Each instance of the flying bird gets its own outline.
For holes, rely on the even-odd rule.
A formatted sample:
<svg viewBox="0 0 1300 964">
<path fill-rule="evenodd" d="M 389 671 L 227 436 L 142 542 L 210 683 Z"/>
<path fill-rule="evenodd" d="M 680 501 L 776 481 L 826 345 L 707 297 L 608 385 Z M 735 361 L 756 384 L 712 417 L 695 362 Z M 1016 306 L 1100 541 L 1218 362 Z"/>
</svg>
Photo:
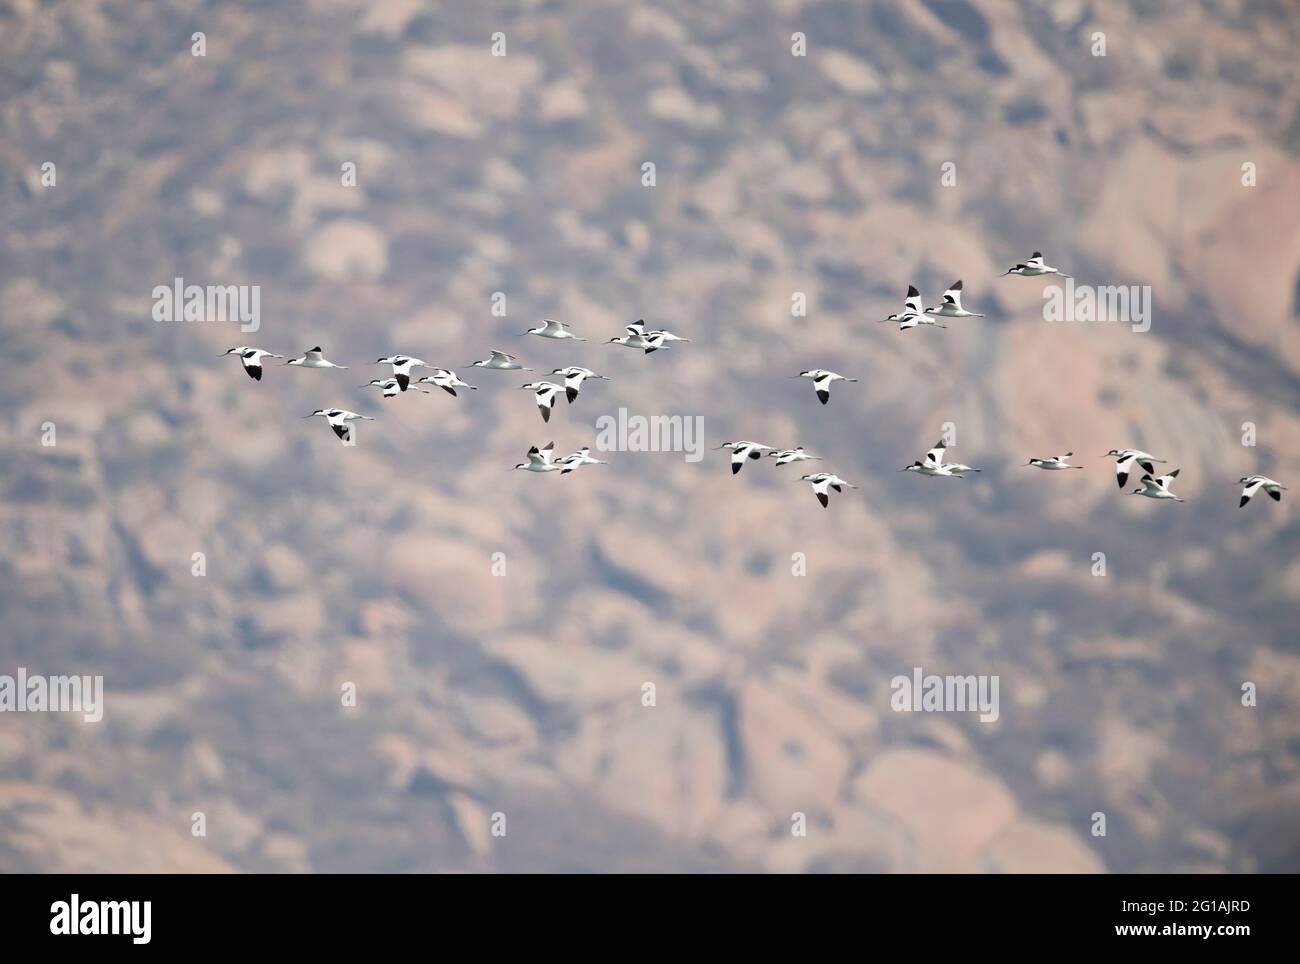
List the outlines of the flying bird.
<svg viewBox="0 0 1300 964">
<path fill-rule="evenodd" d="M 1117 486 L 1123 489 L 1128 479 L 1132 466 L 1136 463 L 1148 474 L 1155 474 L 1154 463 L 1164 464 L 1165 460 L 1157 459 L 1149 453 L 1134 449 L 1124 449 L 1120 450 L 1112 449 L 1102 457 L 1116 457 Z"/>
<path fill-rule="evenodd" d="M 263 370 L 262 359 L 266 357 L 281 358 L 286 356 L 247 346 L 240 346 L 228 350 L 223 355 L 237 354 L 240 358 L 244 369 L 249 376 L 255 380 L 261 381 Z"/>
<path fill-rule="evenodd" d="M 556 375 L 563 375 L 565 379 L 565 388 L 567 400 L 571 404 L 579 396 L 583 381 L 588 378 L 608 380 L 607 376 L 600 375 L 591 370 L 577 366 L 570 366 L 556 369 L 549 374 Z"/>
<path fill-rule="evenodd" d="M 843 480 L 834 474 L 821 472 L 802 476 L 796 482 L 806 481 L 810 483 L 814 493 L 823 507 L 828 507 L 830 488 L 839 493 L 843 491 L 843 487 L 855 488 L 859 487 Z"/>
<path fill-rule="evenodd" d="M 310 368 L 334 368 L 345 370 L 349 367 L 337 365 L 324 359 L 321 347 L 317 346 L 306 351 L 303 355 L 287 361 L 286 365 Z"/>
<path fill-rule="evenodd" d="M 1053 274 L 1063 277 L 1071 277 L 1055 267 L 1046 265 L 1041 252 L 1035 251 L 1027 261 L 1016 263 L 1001 276 L 1012 275 L 1031 277 Z"/>
<path fill-rule="evenodd" d="M 608 464 L 607 462 L 591 457 L 589 447 L 584 447 L 560 460 L 556 463 L 561 465 L 561 475 L 571 472 L 584 465 Z"/>
<path fill-rule="evenodd" d="M 947 327 L 928 315 L 925 311 L 920 293 L 915 285 L 910 285 L 908 291 L 903 312 L 889 315 L 882 322 L 894 321 L 898 323 L 900 330 L 907 330 L 922 325 L 928 325 L 943 328 Z"/>
<path fill-rule="evenodd" d="M 1286 488 L 1270 478 L 1259 475 L 1254 475 L 1240 478 L 1237 483 L 1244 486 L 1238 507 L 1244 507 L 1261 488 L 1275 501 L 1281 501 L 1281 492 L 1286 490 Z"/>
<path fill-rule="evenodd" d="M 1070 469 L 1080 469 L 1084 467 L 1069 464 L 1068 460 L 1073 456 L 1073 452 L 1068 452 L 1063 455 L 1059 455 L 1046 458 L 1032 458 L 1026 463 L 1026 467 L 1031 466 L 1051 471 Z"/>
<path fill-rule="evenodd" d="M 387 357 L 382 357 L 370 364 L 377 365 L 387 364 L 392 366 L 393 377 L 398 383 L 401 390 L 405 391 L 410 381 L 411 370 L 415 367 L 431 367 L 426 361 L 403 355 L 394 355 Z"/>
<path fill-rule="evenodd" d="M 535 445 L 528 450 L 527 457 L 528 461 L 515 465 L 513 469 L 540 473 L 556 471 L 561 471 L 561 466 L 552 461 L 554 450 L 554 442 L 550 441 L 544 448 L 540 449 Z"/>
<path fill-rule="evenodd" d="M 743 441 L 726 441 L 714 449 L 730 449 L 732 453 L 731 463 L 732 475 L 739 473 L 747 458 L 757 460 L 767 453 L 773 451 L 773 447 L 754 442 Z"/>
<path fill-rule="evenodd" d="M 553 383 L 544 381 L 526 383 L 519 388 L 531 390 L 535 393 L 535 400 L 544 421 L 548 423 L 558 393 L 562 391 L 562 387 Z"/>
<path fill-rule="evenodd" d="M 337 436 L 346 443 L 352 438 L 353 430 L 348 422 L 359 420 L 375 420 L 374 418 L 338 408 L 318 409 L 305 418 L 319 416 L 324 417 Z"/>
<path fill-rule="evenodd" d="M 477 391 L 477 387 L 464 382 L 454 371 L 439 368 L 434 370 L 432 376 L 425 376 L 418 379 L 417 383 L 433 384 L 454 396 L 458 395 L 454 388 L 461 387 Z"/>
<path fill-rule="evenodd" d="M 935 316 L 959 318 L 970 317 L 984 317 L 983 314 L 967 311 L 961 306 L 962 281 L 958 280 L 945 291 L 940 304 L 927 310 L 926 314 Z"/>
<path fill-rule="evenodd" d="M 816 394 L 820 402 L 824 405 L 829 401 L 831 384 L 838 380 L 844 380 L 850 382 L 857 382 L 858 378 L 849 378 L 828 370 L 814 369 L 812 370 L 804 371 L 793 377 L 806 378 L 812 379 Z"/>
<path fill-rule="evenodd" d="M 1180 502 L 1186 501 L 1173 494 L 1170 487 L 1179 474 L 1180 469 L 1174 469 L 1168 474 L 1153 478 L 1150 474 L 1144 474 L 1140 480 L 1142 487 L 1131 491 L 1132 493 L 1159 500 L 1172 500 Z"/>
<path fill-rule="evenodd" d="M 470 363 L 471 367 L 485 368 L 489 370 L 510 371 L 534 371 L 517 363 L 516 356 L 497 350 L 491 350 L 488 358 Z"/>
<path fill-rule="evenodd" d="M 796 447 L 795 449 L 781 450 L 774 450 L 767 453 L 767 455 L 775 458 L 777 466 L 785 465 L 794 462 L 809 460 L 821 460 L 820 457 L 813 456 L 806 454 L 802 447 Z"/>
<path fill-rule="evenodd" d="M 570 326 L 566 323 L 559 322 L 553 319 L 544 319 L 541 324 L 522 333 L 522 335 L 534 334 L 540 337 L 559 340 L 565 339 L 581 341 L 586 341 L 587 339 L 578 337 L 568 330 Z"/>
<path fill-rule="evenodd" d="M 403 386 L 397 377 L 392 377 L 385 379 L 374 379 L 360 388 L 377 387 L 382 390 L 382 397 L 387 399 L 398 396 L 409 389 L 423 393 L 428 394 L 426 390 L 413 386 Z"/>
</svg>

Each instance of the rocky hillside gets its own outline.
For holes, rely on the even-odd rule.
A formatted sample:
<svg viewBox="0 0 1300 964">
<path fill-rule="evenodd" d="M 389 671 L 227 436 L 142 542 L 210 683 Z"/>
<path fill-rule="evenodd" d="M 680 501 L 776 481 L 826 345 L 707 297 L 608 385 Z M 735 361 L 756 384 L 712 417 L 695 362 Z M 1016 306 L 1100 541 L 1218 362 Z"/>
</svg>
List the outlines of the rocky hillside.
<svg viewBox="0 0 1300 964">
<path fill-rule="evenodd" d="M 107 693 L 102 723 L 66 714 L 0 714 L 0 870 L 239 871 L 1300 871 L 1300 659 L 1296 636 L 1300 478 L 1300 17 L 1283 0 L 765 0 L 718 2 L 319 0 L 285 3 L 0 0 L 0 673 L 103 674 Z M 793 467 L 754 462 L 733 478 L 724 453 L 619 452 L 566 477 L 509 471 L 531 444 L 592 445 L 602 414 L 700 416 L 708 447 L 737 437 L 806 448 L 857 485 L 821 510 Z M 1151 286 L 1150 331 L 1119 322 L 1044 321 L 1044 279 L 998 276 L 1037 248 L 1082 284 Z M 1000 678 L 1000 718 L 892 711 L 890 680 L 913 669 Z M 154 287 L 260 285 L 260 330 L 225 321 L 154 321 Z M 468 368 L 497 347 L 541 372 L 576 363 L 608 375 L 543 426 L 518 374 Z M 396 351 L 456 369 L 479 390 L 380 399 L 366 363 Z M 1131 445 L 1168 458 L 1185 505 L 1130 498 L 1100 453 Z M 930 304 L 957 277 L 977 317 L 908 333 L 880 323 L 915 282 Z M 318 344 L 348 372 L 272 367 L 255 383 L 223 351 L 241 344 L 289 355 Z M 962 482 L 902 474 L 952 424 L 955 458 L 984 470 Z M 639 317 L 693 340 L 649 356 L 603 343 Z M 346 448 L 309 412 L 333 404 L 378 417 Z M 795 373 L 814 366 L 858 377 L 822 407 Z M 1260 471 L 1293 489 L 1238 510 L 1234 479 Z M 545 316 L 569 322 L 585 344 L 516 337 Z M 1068 449 L 1085 471 L 1041 474 L 1023 462 Z"/>
</svg>

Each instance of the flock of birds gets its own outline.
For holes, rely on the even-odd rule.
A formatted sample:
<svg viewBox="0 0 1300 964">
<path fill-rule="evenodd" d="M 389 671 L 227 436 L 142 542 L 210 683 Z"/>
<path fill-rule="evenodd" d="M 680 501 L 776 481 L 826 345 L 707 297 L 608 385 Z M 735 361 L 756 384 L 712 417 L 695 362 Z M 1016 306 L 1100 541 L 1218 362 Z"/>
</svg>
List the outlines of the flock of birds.
<svg viewBox="0 0 1300 964">
<path fill-rule="evenodd" d="M 478 389 L 462 380 L 454 370 L 435 367 L 418 358 L 399 354 L 379 358 L 371 364 L 391 366 L 391 377 L 369 381 L 363 388 L 378 388 L 386 400 L 411 391 L 430 394 L 422 385 L 431 385 L 457 397 L 457 388 Z M 1171 491 L 1180 469 L 1157 476 L 1155 466 L 1166 462 L 1140 449 L 1112 449 L 1102 457 L 1115 459 L 1118 487 L 1123 490 L 1135 465 L 1144 471 L 1132 493 L 1156 500 L 1185 501 Z M 900 331 L 926 326 L 947 328 L 939 319 L 985 317 L 962 307 L 962 280 L 958 280 L 945 291 L 937 307 L 925 309 L 919 289 L 910 285 L 903 309 L 881 321 L 897 323 Z M 581 366 L 572 365 L 550 371 L 564 382 L 530 381 L 519 387 L 532 392 L 543 421 L 548 423 L 558 396 L 563 393 L 570 405 L 578 398 L 586 379 L 607 380 L 605 376 Z M 732 474 L 738 474 L 747 461 L 771 457 L 778 466 L 821 458 L 806 453 L 802 447 L 783 449 L 747 440 L 725 442 L 715 448 L 730 450 Z M 569 473 L 585 465 L 608 464 L 591 456 L 587 447 L 557 460 L 553 441 L 540 448 L 534 445 L 515 469 L 538 473 Z M 947 460 L 947 443 L 941 439 L 924 456 L 899 470 L 927 476 L 960 479 L 981 469 Z M 642 319 L 608 342 L 648 353 L 690 340 L 665 329 L 648 329 Z M 345 445 L 353 440 L 353 422 L 375 418 L 337 407 L 316 410 L 303 418 L 322 417 Z M 859 488 L 829 471 L 801 475 L 795 482 L 807 482 L 823 508 L 829 506 L 830 493 Z M 249 346 L 230 348 L 224 355 L 238 355 L 248 376 L 260 382 L 266 358 L 285 359 L 284 355 Z M 811 379 L 818 401 L 828 404 L 833 383 L 860 381 L 820 367 L 790 377 Z M 1278 502 L 1285 487 L 1263 475 L 1251 475 L 1236 480 L 1243 488 L 1239 505 L 1243 507 L 1261 490 Z M 1040 251 L 1017 263 L 1001 275 L 1071 277 L 1059 269 L 1046 264 Z M 532 372 L 513 355 L 492 349 L 487 358 L 470 363 L 470 367 L 493 371 Z M 522 333 L 552 340 L 588 341 L 574 334 L 567 323 L 548 319 Z M 318 369 L 348 369 L 325 359 L 319 345 L 282 365 Z M 1072 451 L 1062 455 L 1029 459 L 1025 466 L 1051 471 L 1083 468 L 1070 463 Z M 431 374 L 411 379 L 415 368 L 426 368 Z"/>
</svg>

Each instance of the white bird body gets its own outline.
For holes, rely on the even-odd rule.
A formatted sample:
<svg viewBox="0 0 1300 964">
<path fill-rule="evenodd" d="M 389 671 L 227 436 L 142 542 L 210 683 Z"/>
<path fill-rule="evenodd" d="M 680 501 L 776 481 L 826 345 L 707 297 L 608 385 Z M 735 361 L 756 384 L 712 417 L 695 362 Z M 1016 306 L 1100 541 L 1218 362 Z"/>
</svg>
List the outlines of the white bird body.
<svg viewBox="0 0 1300 964">
<path fill-rule="evenodd" d="M 535 400 L 544 421 L 548 422 L 558 394 L 563 390 L 562 386 L 550 382 L 543 381 L 526 383 L 520 389 L 532 390 L 535 394 Z"/>
<path fill-rule="evenodd" d="M 237 354 L 240 358 L 244 369 L 249 376 L 260 382 L 263 370 L 262 359 L 266 357 L 284 358 L 283 355 L 248 346 L 241 346 L 227 350 L 224 355 Z"/>
<path fill-rule="evenodd" d="M 830 395 L 830 385 L 836 381 L 843 380 L 850 382 L 857 382 L 858 378 L 850 378 L 828 370 L 815 369 L 802 372 L 797 376 L 792 377 L 809 378 L 813 381 L 816 394 L 820 402 L 824 405 L 828 402 Z"/>
<path fill-rule="evenodd" d="M 373 364 L 377 365 L 386 364 L 392 366 L 393 376 L 398 382 L 403 392 L 409 384 L 412 369 L 416 367 L 432 367 L 426 362 L 417 358 L 398 354 L 377 359 Z"/>
<path fill-rule="evenodd" d="M 835 492 L 842 492 L 843 488 L 859 488 L 855 485 L 851 484 L 832 473 L 821 472 L 802 476 L 797 481 L 806 481 L 810 483 L 815 494 L 823 507 L 828 507 L 829 499 L 829 492 L 832 488 Z"/>
<path fill-rule="evenodd" d="M 317 346 L 305 352 L 302 356 L 287 361 L 286 365 L 310 368 L 333 368 L 346 370 L 348 366 L 337 365 L 325 359 L 321 348 Z"/>
<path fill-rule="evenodd" d="M 716 449 L 730 449 L 732 453 L 731 466 L 733 475 L 739 473 L 747 458 L 757 460 L 765 454 L 774 450 L 774 448 L 760 443 L 742 440 L 733 442 L 727 441 L 716 447 Z"/>
<path fill-rule="evenodd" d="M 1276 501 L 1281 501 L 1281 492 L 1286 490 L 1285 486 L 1270 478 L 1260 475 L 1254 475 L 1240 478 L 1237 483 L 1244 486 L 1238 507 L 1244 507 L 1254 495 L 1258 493 L 1261 489 Z"/>
<path fill-rule="evenodd" d="M 395 397 L 408 390 L 429 394 L 426 390 L 409 385 L 404 387 L 397 377 L 392 377 L 385 379 L 374 379 L 362 387 L 377 387 L 381 389 L 383 398 Z"/>
<path fill-rule="evenodd" d="M 1063 277 L 1070 277 L 1059 269 L 1045 264 L 1042 252 L 1035 251 L 1030 258 L 1023 262 L 1019 262 L 1007 270 L 1003 276 L 1010 275 L 1016 275 L 1026 277 L 1034 277 L 1054 274 Z"/>
<path fill-rule="evenodd" d="M 561 466 L 552 461 L 554 450 L 554 443 L 552 440 L 543 448 L 531 447 L 527 454 L 528 462 L 517 464 L 513 469 L 539 473 L 558 471 L 562 470 Z"/>
<path fill-rule="evenodd" d="M 665 346 L 668 340 L 666 332 L 662 331 L 646 332 L 643 320 L 634 324 L 626 326 L 627 335 L 610 339 L 609 343 L 642 350 L 646 355 Z"/>
<path fill-rule="evenodd" d="M 567 366 L 569 367 L 556 369 L 551 372 L 552 375 L 563 375 L 565 379 L 565 390 L 567 399 L 570 404 L 577 398 L 580 393 L 583 381 L 588 378 L 603 380 L 608 380 L 607 376 L 600 375 L 589 369 L 577 366 Z"/>
<path fill-rule="evenodd" d="M 559 460 L 557 464 L 562 466 L 561 475 L 571 472 L 584 465 L 608 464 L 607 462 L 591 457 L 589 447 L 585 447 Z"/>
<path fill-rule="evenodd" d="M 776 459 L 775 464 L 779 466 L 801 461 L 810 460 L 821 460 L 820 457 L 812 456 L 807 454 L 801 446 L 796 448 L 788 450 L 774 450 L 766 454 Z"/>
<path fill-rule="evenodd" d="M 1171 490 L 1171 484 L 1177 477 L 1180 470 L 1176 469 L 1163 476 L 1153 477 L 1149 474 L 1144 474 L 1140 480 L 1142 487 L 1132 491 L 1132 493 L 1159 500 L 1172 500 L 1180 502 L 1186 501 L 1174 495 Z"/>
<path fill-rule="evenodd" d="M 919 290 L 912 284 L 908 290 L 903 312 L 889 315 L 883 322 L 893 321 L 898 323 L 900 331 L 907 330 L 922 325 L 927 325 L 943 328 L 947 327 L 934 319 L 925 311 Z"/>
<path fill-rule="evenodd" d="M 507 371 L 530 371 L 534 369 L 526 368 L 519 364 L 514 356 L 498 350 L 490 350 L 489 358 L 472 362 L 471 366 L 490 370 Z"/>
<path fill-rule="evenodd" d="M 346 443 L 352 435 L 352 428 L 347 422 L 359 420 L 376 420 L 372 417 L 362 415 L 351 411 L 338 408 L 316 410 L 304 419 L 317 416 L 324 417 L 337 436 Z"/>
<path fill-rule="evenodd" d="M 684 342 L 689 343 L 691 339 L 679 336 L 665 329 L 657 329 L 647 332 L 647 337 L 652 338 L 657 337 L 662 343 L 677 342 Z"/>
<path fill-rule="evenodd" d="M 477 387 L 464 382 L 454 371 L 440 368 L 435 368 L 432 375 L 419 378 L 417 383 L 426 383 L 435 385 L 453 396 L 457 395 L 455 388 L 460 387 L 477 391 Z"/>
<path fill-rule="evenodd" d="M 1074 453 L 1068 452 L 1062 455 L 1053 456 L 1046 458 L 1031 458 L 1025 465 L 1049 471 L 1054 471 L 1070 469 L 1079 469 L 1083 467 L 1067 463 Z"/>
<path fill-rule="evenodd" d="M 972 471 L 971 467 L 956 463 L 945 463 L 944 458 L 946 450 L 946 443 L 945 439 L 940 439 L 927 454 L 924 460 L 916 461 L 899 471 L 915 472 L 930 477 L 943 477 L 962 478 L 964 472 Z"/>
<path fill-rule="evenodd" d="M 1149 476 L 1155 473 L 1154 464 L 1159 463 L 1163 464 L 1165 460 L 1158 459 L 1149 453 L 1134 449 L 1128 448 L 1119 450 L 1113 449 L 1101 457 L 1115 457 L 1118 488 L 1124 488 L 1134 464 L 1139 465 Z"/>
<path fill-rule="evenodd" d="M 981 314 L 968 311 L 961 306 L 962 281 L 959 279 L 945 291 L 940 304 L 927 310 L 926 314 L 934 316 L 959 318 L 972 317 L 985 317 Z"/>
<path fill-rule="evenodd" d="M 524 332 L 523 334 L 533 334 L 540 337 L 558 340 L 567 339 L 581 341 L 587 340 L 574 335 L 569 329 L 570 325 L 551 319 L 544 319 L 541 324 Z"/>
</svg>

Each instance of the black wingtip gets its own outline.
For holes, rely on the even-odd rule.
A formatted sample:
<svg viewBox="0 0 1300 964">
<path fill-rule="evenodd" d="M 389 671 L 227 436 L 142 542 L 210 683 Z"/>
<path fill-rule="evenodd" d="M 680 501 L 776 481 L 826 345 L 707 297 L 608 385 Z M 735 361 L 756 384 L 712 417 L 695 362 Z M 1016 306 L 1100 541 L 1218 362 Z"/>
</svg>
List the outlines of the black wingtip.
<svg viewBox="0 0 1300 964">
<path fill-rule="evenodd" d="M 733 475 L 737 474 L 740 470 L 744 462 L 733 462 L 731 467 Z"/>
<path fill-rule="evenodd" d="M 1280 490 L 1276 491 L 1269 491 L 1269 494 L 1273 499 L 1275 501 L 1281 502 L 1281 491 Z"/>
<path fill-rule="evenodd" d="M 578 396 L 578 390 L 571 387 L 566 387 L 566 398 L 571 405 Z"/>
<path fill-rule="evenodd" d="M 910 285 L 908 291 L 908 297 L 916 297 L 920 295 L 919 291 L 915 285 Z"/>
<path fill-rule="evenodd" d="M 1251 497 L 1244 495 L 1240 497 L 1239 508 L 1245 506 L 1249 501 Z"/>
<path fill-rule="evenodd" d="M 550 414 L 551 414 L 550 409 L 546 408 L 539 408 L 542 415 L 544 422 L 549 422 Z"/>
<path fill-rule="evenodd" d="M 815 493 L 819 501 L 824 508 L 828 507 L 829 499 L 828 494 L 817 492 L 819 493 Z"/>
<path fill-rule="evenodd" d="M 820 401 L 823 405 L 827 404 L 830 396 L 828 392 L 821 391 L 817 391 L 817 396 Z"/>
<path fill-rule="evenodd" d="M 261 366 L 256 368 L 247 368 L 245 369 L 248 373 L 250 377 L 257 381 L 260 381 L 262 377 L 262 370 Z"/>
</svg>

